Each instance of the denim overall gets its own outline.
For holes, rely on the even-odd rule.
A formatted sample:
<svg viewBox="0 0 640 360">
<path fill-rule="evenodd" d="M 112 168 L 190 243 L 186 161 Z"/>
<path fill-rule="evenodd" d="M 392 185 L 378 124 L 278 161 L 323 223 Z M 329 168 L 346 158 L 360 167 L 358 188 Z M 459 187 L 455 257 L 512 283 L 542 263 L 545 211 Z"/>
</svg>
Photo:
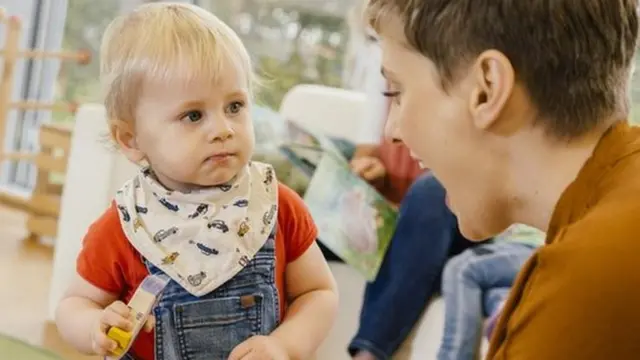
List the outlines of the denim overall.
<svg viewBox="0 0 640 360">
<path fill-rule="evenodd" d="M 166 286 L 153 312 L 156 318 L 155 333 L 155 360 L 226 360 L 231 352 L 236 346 L 254 335 L 269 335 L 279 324 L 280 308 L 278 293 L 275 283 L 275 225 L 273 231 L 264 245 L 244 269 L 223 285 L 207 295 L 196 297 L 189 293 L 173 280 Z M 144 259 L 145 264 L 151 274 L 162 274 L 162 271 Z M 133 356 L 127 354 L 123 359 L 134 360 Z"/>
</svg>

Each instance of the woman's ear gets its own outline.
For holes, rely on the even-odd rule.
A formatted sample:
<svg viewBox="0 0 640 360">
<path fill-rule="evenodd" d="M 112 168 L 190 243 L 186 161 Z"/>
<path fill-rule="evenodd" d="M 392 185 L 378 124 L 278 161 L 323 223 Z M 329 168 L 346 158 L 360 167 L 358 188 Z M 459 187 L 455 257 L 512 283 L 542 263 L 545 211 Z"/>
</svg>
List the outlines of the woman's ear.
<svg viewBox="0 0 640 360">
<path fill-rule="evenodd" d="M 499 119 L 501 112 L 505 109 L 513 91 L 515 79 L 515 72 L 508 58 L 500 52 L 495 50 L 489 50 L 479 55 L 473 67 L 475 83 L 470 100 L 470 111 L 473 117 L 475 126 L 479 129 L 487 129 L 494 126 Z"/>
<path fill-rule="evenodd" d="M 137 164 L 141 162 L 145 159 L 145 155 L 138 146 L 133 126 L 128 122 L 120 120 L 114 120 L 111 122 L 110 129 L 111 133 L 117 145 L 125 156 L 131 161 Z"/>
</svg>

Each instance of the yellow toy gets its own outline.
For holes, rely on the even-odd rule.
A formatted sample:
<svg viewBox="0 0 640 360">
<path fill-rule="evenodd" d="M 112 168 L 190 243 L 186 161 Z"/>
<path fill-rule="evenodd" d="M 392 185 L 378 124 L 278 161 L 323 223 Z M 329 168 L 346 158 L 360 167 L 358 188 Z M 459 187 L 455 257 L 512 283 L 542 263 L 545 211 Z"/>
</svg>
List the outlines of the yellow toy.
<svg viewBox="0 0 640 360">
<path fill-rule="evenodd" d="M 105 358 L 108 360 L 120 360 L 127 352 L 140 331 L 144 326 L 158 298 L 170 280 L 168 277 L 159 275 L 150 275 L 145 278 L 132 297 L 128 304 L 131 311 L 131 320 L 133 323 L 133 330 L 129 332 L 123 330 L 119 328 L 113 327 L 109 329 L 107 336 L 115 341 L 118 346 L 116 350 L 112 351 L 112 355 Z"/>
<path fill-rule="evenodd" d="M 131 342 L 132 333 L 122 330 L 118 328 L 113 327 L 109 329 L 107 336 L 117 342 L 118 346 L 112 353 L 117 356 L 121 356 L 125 354 L 125 349 L 128 349 Z"/>
</svg>

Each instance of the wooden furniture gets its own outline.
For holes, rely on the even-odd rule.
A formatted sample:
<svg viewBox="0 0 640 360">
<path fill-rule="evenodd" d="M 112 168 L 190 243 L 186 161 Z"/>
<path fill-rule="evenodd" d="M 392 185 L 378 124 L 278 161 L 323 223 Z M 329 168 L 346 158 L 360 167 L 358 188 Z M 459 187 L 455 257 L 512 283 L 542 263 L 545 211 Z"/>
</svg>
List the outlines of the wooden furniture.
<svg viewBox="0 0 640 360">
<path fill-rule="evenodd" d="M 35 188 L 29 201 L 32 209 L 36 210 L 29 213 L 27 224 L 30 238 L 35 240 L 42 236 L 54 238 L 57 233 L 57 225 L 60 209 L 60 201 L 62 193 L 62 182 L 52 182 L 54 175 L 63 177 L 66 172 L 68 156 L 71 144 L 72 126 L 42 125 L 40 131 L 40 153 L 35 155 L 34 162 L 38 168 Z"/>
<path fill-rule="evenodd" d="M 68 126 L 41 124 L 39 142 L 40 148 L 39 152 L 29 153 L 4 153 L 7 121 L 9 112 L 13 110 L 31 110 L 76 112 L 77 104 L 70 102 L 59 102 L 49 103 L 27 100 L 12 100 L 12 96 L 15 65 L 20 58 L 41 59 L 57 59 L 63 61 L 74 61 L 80 64 L 87 64 L 91 57 L 89 52 L 85 51 L 67 52 L 69 51 L 51 52 L 19 48 L 22 26 L 21 20 L 15 16 L 7 16 L 6 11 L 0 7 L 0 26 L 5 26 L 5 48 L 0 50 L 0 56 L 3 61 L 3 68 L 0 80 L 0 161 L 26 161 L 35 165 L 38 170 L 35 187 L 31 196 L 27 198 L 4 192 L 0 192 L 0 202 L 28 213 L 27 227 L 30 234 L 29 238 L 35 239 L 42 236 L 55 237 L 59 213 L 62 184 L 51 184 L 51 175 L 55 174 L 59 177 L 63 177 L 66 170 L 67 158 L 71 141 L 71 128 Z"/>
<path fill-rule="evenodd" d="M 67 125 L 44 124 L 40 127 L 39 137 L 40 153 L 17 153 L 5 154 L 3 158 L 18 161 L 28 161 L 36 165 L 38 169 L 36 180 L 36 185 L 31 196 L 27 199 L 16 195 L 0 192 L 0 202 L 28 213 L 27 226 L 29 234 L 28 239 L 36 240 L 41 237 L 55 237 L 57 233 L 57 222 L 60 210 L 60 200 L 62 193 L 62 184 L 60 180 L 66 172 L 68 155 L 70 150 L 71 144 L 72 127 Z M 53 181 L 56 176 L 59 181 Z"/>
</svg>

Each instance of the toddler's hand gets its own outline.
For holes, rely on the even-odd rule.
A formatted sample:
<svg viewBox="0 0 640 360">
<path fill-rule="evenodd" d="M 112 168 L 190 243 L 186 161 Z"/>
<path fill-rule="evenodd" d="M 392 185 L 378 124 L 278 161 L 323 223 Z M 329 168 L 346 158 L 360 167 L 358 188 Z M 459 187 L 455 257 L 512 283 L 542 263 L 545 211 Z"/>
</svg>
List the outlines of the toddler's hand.
<svg viewBox="0 0 640 360">
<path fill-rule="evenodd" d="M 126 331 L 130 331 L 134 328 L 130 318 L 131 309 L 121 301 L 116 301 L 104 309 L 100 314 L 91 336 L 92 340 L 92 350 L 98 355 L 104 356 L 107 355 L 117 348 L 116 342 L 108 337 L 107 338 L 107 333 L 110 327 L 116 327 Z"/>
<path fill-rule="evenodd" d="M 274 338 L 269 336 L 253 336 L 236 347 L 231 353 L 228 360 L 288 360 L 289 358 L 285 348 Z"/>
</svg>

